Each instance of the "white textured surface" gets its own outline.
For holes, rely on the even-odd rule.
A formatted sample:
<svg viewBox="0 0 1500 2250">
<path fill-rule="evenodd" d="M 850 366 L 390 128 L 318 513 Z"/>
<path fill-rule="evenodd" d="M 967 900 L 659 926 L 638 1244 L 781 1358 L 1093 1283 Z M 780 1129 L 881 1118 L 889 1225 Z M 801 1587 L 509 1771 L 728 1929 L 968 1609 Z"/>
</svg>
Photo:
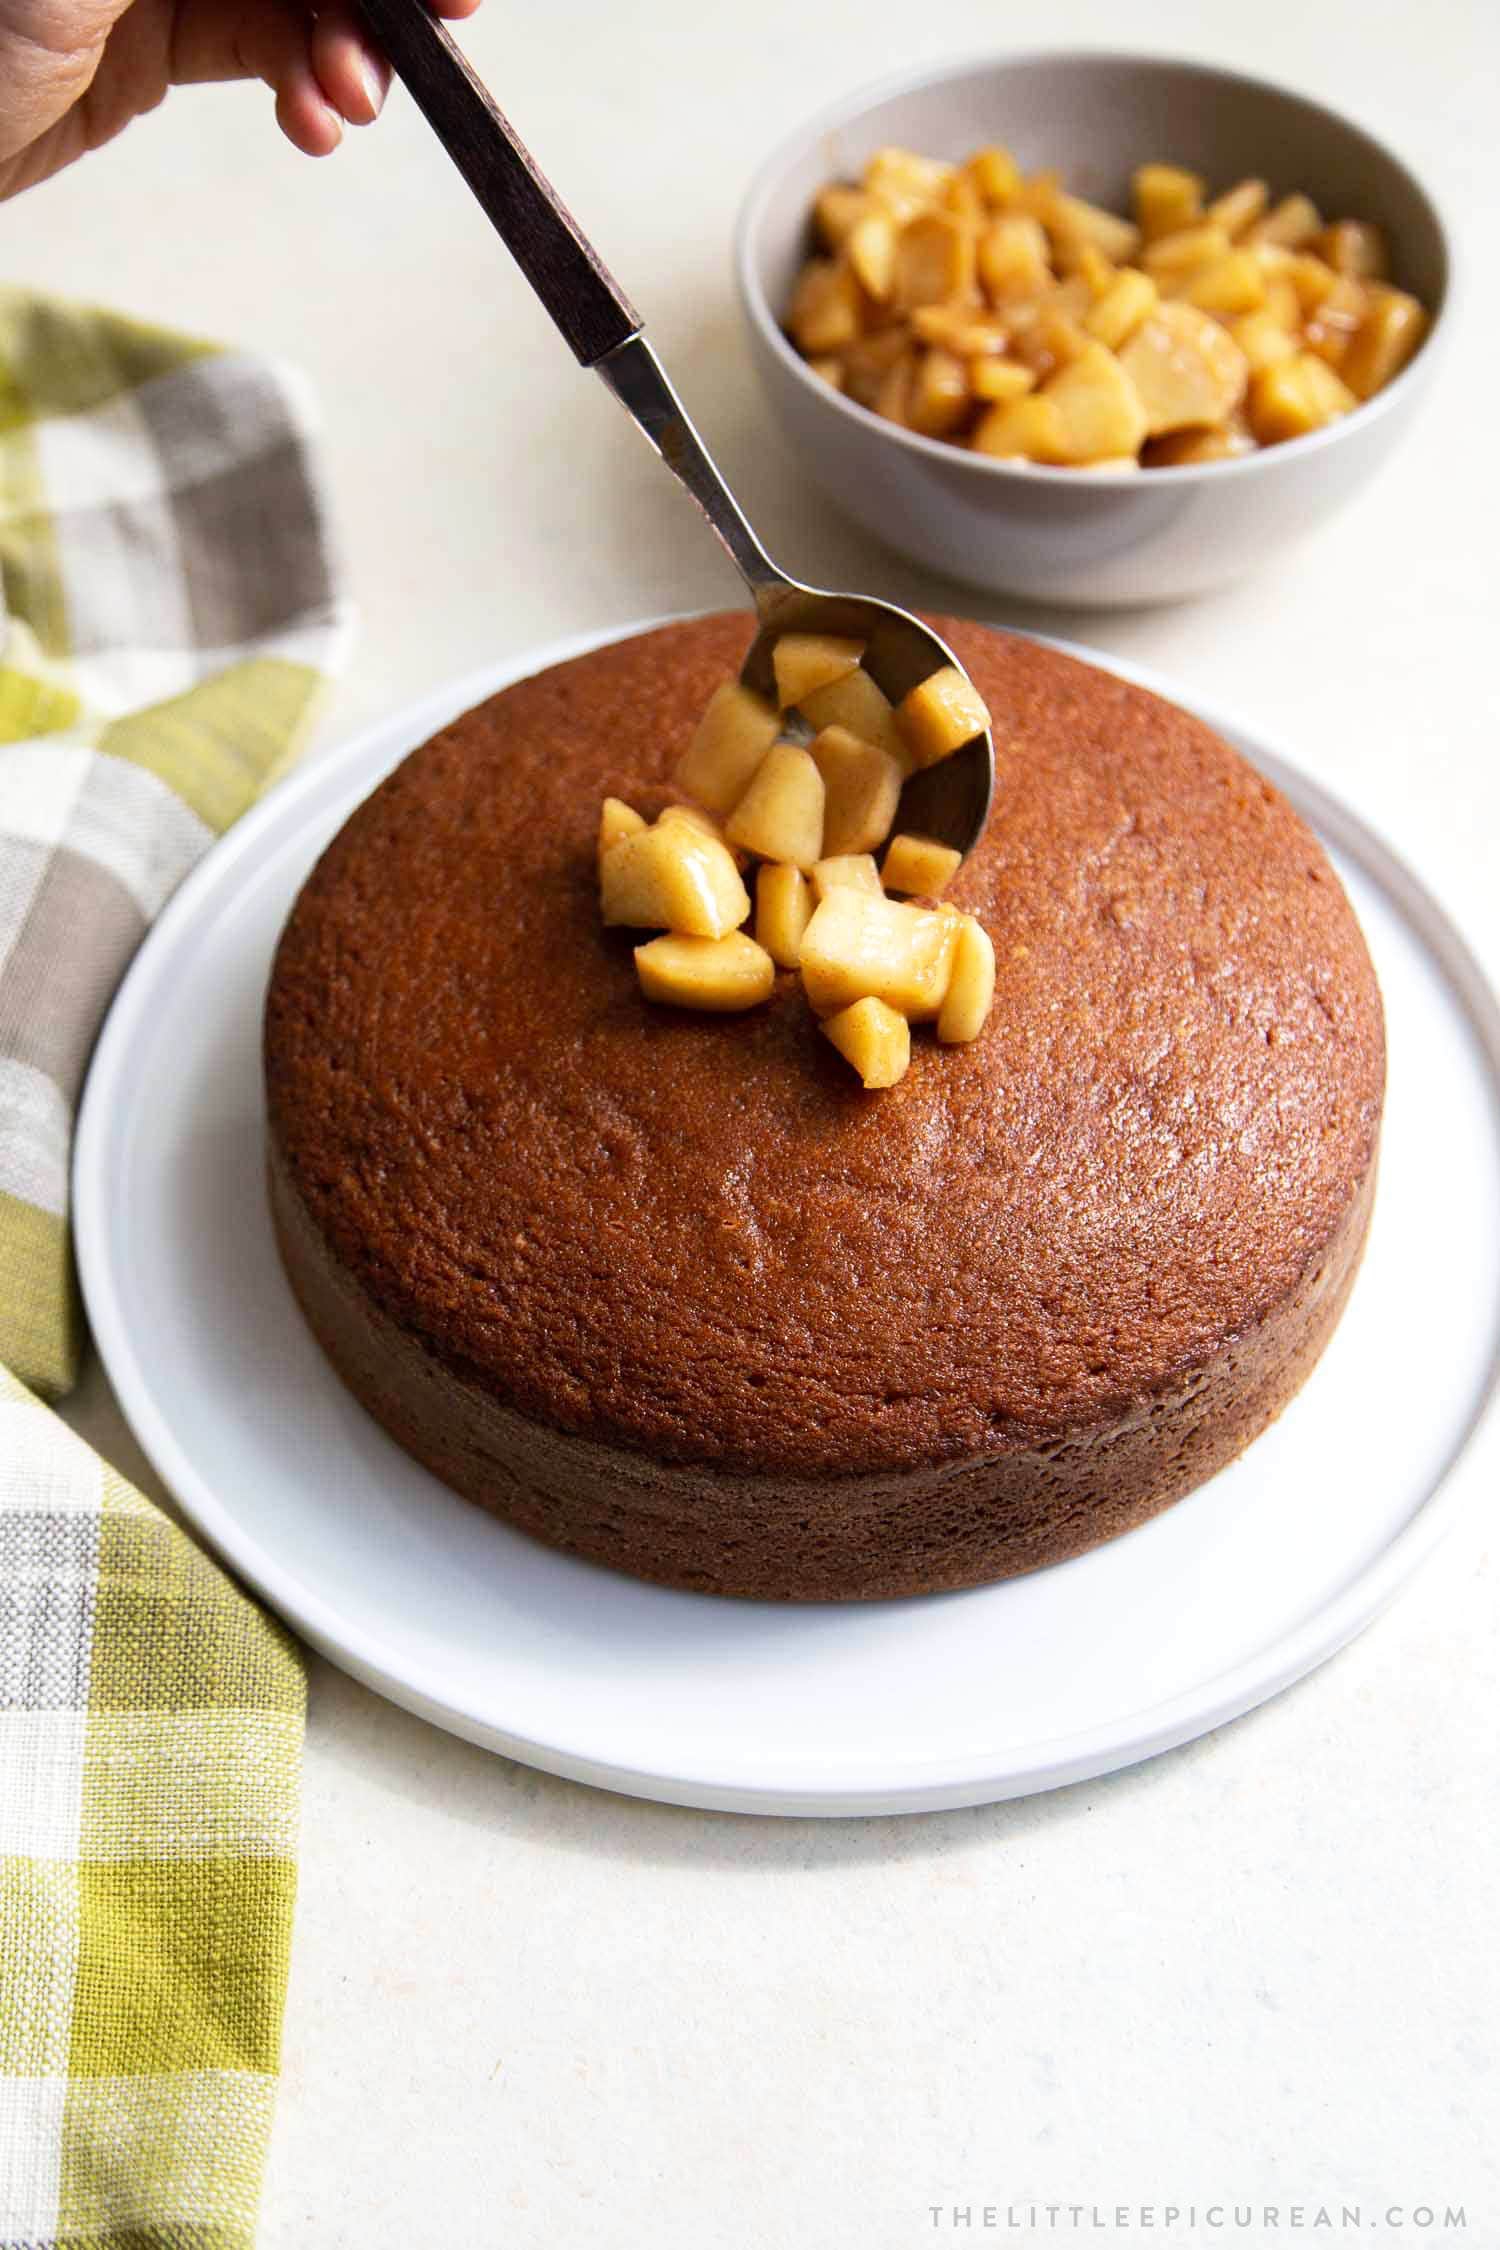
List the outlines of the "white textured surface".
<svg viewBox="0 0 1500 2250">
<path fill-rule="evenodd" d="M 1345 2199 L 1396 2241 L 1387 2206 L 1465 2204 L 1472 2243 L 1500 2242 L 1494 2115 L 1497 1606 L 1489 1526 L 1475 1520 L 1385 1620 L 1314 1680 L 1219 1735 L 1116 1779 L 984 1811 L 823 1826 L 704 1815 L 606 1797 L 502 1764 L 315 1670 L 297 1951 L 263 2245 L 751 2246 L 972 2240 L 993 2205 L 998 2240 L 1135 2240 L 1151 2202 L 1157 2243 L 1272 2240 Z M 731 580 L 656 466 L 571 364 L 404 105 L 316 171 L 277 146 L 252 91 L 182 93 L 120 146 L 6 211 L 9 275 L 286 353 L 316 382 L 365 636 L 329 738 L 456 671 L 569 630 L 734 595 Z M 773 547 L 815 577 L 942 597 L 815 508 L 763 428 L 729 294 L 726 241 L 735 202 L 763 147 L 855 79 L 1013 35 L 1106 44 L 1131 32 L 1105 0 L 1055 0 L 1044 24 L 963 0 L 926 15 L 880 0 L 738 11 L 560 1 L 534 16 L 493 0 L 467 37 L 483 70 L 622 274 Z M 1036 621 L 1164 667 L 1260 722 L 1407 850 L 1499 966 L 1494 552 L 1496 312 L 1472 286 L 1462 332 L 1418 434 L 1369 495 L 1275 574 L 1198 606 L 1098 621 L 1051 611 Z M 1500 24 L 1485 0 L 1214 7 L 1159 0 L 1144 20 L 1150 43 L 1279 72 L 1391 135 L 1459 214 L 1482 286 L 1499 223 L 1492 141 Z M 95 1376 L 72 1418 L 128 1468 L 146 1476 Z M 1213 2202 L 1280 2206 L 1252 2229 L 1209 2226 Z M 1085 2205 L 1079 2222 L 1006 2227 L 1031 2202 Z M 1198 2223 L 1167 2228 L 1161 2206 L 1198 2201 Z"/>
</svg>

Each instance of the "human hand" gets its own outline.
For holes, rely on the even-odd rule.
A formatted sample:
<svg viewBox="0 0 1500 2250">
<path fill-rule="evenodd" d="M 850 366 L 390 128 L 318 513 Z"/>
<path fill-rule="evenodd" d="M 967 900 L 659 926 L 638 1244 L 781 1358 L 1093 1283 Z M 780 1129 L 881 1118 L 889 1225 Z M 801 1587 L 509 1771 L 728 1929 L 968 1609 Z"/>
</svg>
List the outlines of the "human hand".
<svg viewBox="0 0 1500 2250">
<path fill-rule="evenodd" d="M 389 85 L 389 68 L 373 49 L 349 0 L 313 9 L 294 0 L 0 0 L 0 197 L 17 193 L 113 138 L 136 117 L 156 107 L 173 85 L 257 77 L 275 92 L 277 123 L 296 148 L 311 156 L 329 155 L 342 138 L 343 122 L 363 125 L 375 120 Z M 480 0 L 432 0 L 437 14 L 454 19 L 470 16 Z"/>
</svg>

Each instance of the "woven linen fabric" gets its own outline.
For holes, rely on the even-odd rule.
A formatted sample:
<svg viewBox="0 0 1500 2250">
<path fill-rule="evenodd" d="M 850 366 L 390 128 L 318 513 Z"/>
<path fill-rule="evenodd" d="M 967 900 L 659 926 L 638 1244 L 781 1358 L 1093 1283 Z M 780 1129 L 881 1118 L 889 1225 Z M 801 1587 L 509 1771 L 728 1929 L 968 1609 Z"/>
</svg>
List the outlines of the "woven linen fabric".
<svg viewBox="0 0 1500 2250">
<path fill-rule="evenodd" d="M 141 327 L 121 317 L 0 287 L 0 1948 L 0 2250 L 246 2250 L 252 2240 L 277 2064 L 290 1936 L 304 1681 L 293 1643 L 171 1520 L 116 1475 L 43 1405 L 75 1380 L 82 1338 L 66 1221 L 70 1144 L 82 1076 L 108 999 L 152 919 L 203 852 L 293 756 L 347 634 L 297 379 L 266 360 Z"/>
<path fill-rule="evenodd" d="M 222 351 L 102 313 L 0 288 L 0 1111 L 0 1360 L 43 1397 L 63 1393 L 75 1378 L 82 1331 L 70 1263 L 66 1208 L 72 1122 L 87 1060 L 107 1002 L 146 928 L 183 876 L 298 748 L 325 677 L 341 654 L 348 628 L 309 458 L 306 408 L 291 372 L 250 354 Z"/>
<path fill-rule="evenodd" d="M 293 1903 L 304 1673 L 292 1643 L 199 1549 L 0 1368 L 0 2245 L 19 2250 L 249 2250 L 275 2085 Z"/>
</svg>

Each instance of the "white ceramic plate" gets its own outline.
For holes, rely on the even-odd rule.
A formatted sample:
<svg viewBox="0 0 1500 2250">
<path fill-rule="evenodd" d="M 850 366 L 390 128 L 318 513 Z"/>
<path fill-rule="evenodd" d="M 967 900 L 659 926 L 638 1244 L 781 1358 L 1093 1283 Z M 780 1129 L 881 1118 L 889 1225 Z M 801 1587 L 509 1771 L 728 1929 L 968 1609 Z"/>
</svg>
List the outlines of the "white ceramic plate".
<svg viewBox="0 0 1500 2250">
<path fill-rule="evenodd" d="M 1240 1461 L 1154 1522 L 1082 1558 L 988 1590 L 877 1605 L 785 1607 L 663 1591 L 547 1550 L 457 1499 L 401 1453 L 336 1382 L 302 1322 L 275 1257 L 262 1188 L 261 1001 L 274 939 L 309 865 L 355 804 L 408 749 L 479 696 L 613 635 L 564 643 L 455 685 L 293 778 L 231 832 L 175 897 L 127 976 L 101 1038 L 87 1087 L 76 1157 L 76 1239 L 93 1332 L 136 1436 L 202 1535 L 318 1649 L 381 1692 L 468 1738 L 569 1777 L 663 1800 L 771 1813 L 863 1814 L 980 1803 L 1104 1772 L 1183 1741 L 1239 1714 L 1307 1672 L 1361 1629 L 1432 1545 L 1480 1480 L 1476 1436 L 1500 1368 L 1500 1019 L 1479 971 L 1431 896 L 1353 816 L 1222 715 L 1203 714 L 1281 785 L 1331 847 L 1369 936 L 1389 1013 L 1390 1081 L 1378 1206 L 1363 1272 L 1335 1339 L 1302 1394 Z"/>
</svg>

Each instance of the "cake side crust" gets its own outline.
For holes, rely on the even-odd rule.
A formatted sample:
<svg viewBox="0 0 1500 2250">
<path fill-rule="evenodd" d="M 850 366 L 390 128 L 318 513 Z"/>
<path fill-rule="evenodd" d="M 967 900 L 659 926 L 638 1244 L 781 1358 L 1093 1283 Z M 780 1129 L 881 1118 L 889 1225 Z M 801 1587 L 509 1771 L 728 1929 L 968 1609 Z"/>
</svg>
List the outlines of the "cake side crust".
<svg viewBox="0 0 1500 2250">
<path fill-rule="evenodd" d="M 1372 1163 L 1332 1235 L 1276 1312 L 1197 1367 L 1101 1428 L 1076 1431 L 1046 1447 L 1017 1446 L 964 1461 L 841 1477 L 753 1476 L 665 1462 L 535 1423 L 439 1358 L 377 1306 L 330 1251 L 272 1143 L 268 1177 L 273 1224 L 285 1272 L 309 1325 L 344 1384 L 403 1449 L 457 1493 L 547 1544 L 666 1586 L 727 1596 L 798 1602 L 891 1598 L 975 1587 L 1063 1561 L 1145 1523 L 1228 1464 L 1270 1424 L 1305 1381 L 1333 1332 L 1355 1278 L 1367 1235 L 1376 1178 Z"/>
</svg>

